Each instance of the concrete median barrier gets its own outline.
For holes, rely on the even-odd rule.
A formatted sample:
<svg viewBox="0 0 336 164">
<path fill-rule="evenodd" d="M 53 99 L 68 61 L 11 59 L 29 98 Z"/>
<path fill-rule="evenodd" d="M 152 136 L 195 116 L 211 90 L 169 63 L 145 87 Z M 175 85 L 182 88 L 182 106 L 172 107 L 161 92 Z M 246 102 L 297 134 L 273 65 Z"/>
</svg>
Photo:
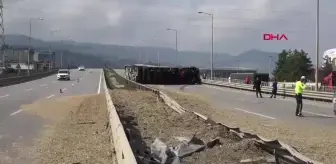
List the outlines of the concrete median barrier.
<svg viewBox="0 0 336 164">
<path fill-rule="evenodd" d="M 111 141 L 115 150 L 116 158 L 116 163 L 119 164 L 136 164 L 137 162 L 130 145 L 122 124 L 119 117 L 111 98 L 111 97 L 107 88 L 108 86 L 112 86 L 112 82 L 109 77 L 113 74 L 107 70 L 104 69 L 104 76 L 103 85 L 105 92 L 107 104 L 107 106 L 109 114 L 109 124 L 111 131 L 112 136 Z"/>
</svg>

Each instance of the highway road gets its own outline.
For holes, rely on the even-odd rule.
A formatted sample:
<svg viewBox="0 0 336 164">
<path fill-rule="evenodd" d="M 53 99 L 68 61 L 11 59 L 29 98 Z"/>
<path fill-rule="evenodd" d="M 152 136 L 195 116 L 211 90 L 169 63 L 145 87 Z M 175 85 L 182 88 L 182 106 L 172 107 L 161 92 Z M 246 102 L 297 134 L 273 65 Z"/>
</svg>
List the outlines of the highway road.
<svg viewBox="0 0 336 164">
<path fill-rule="evenodd" d="M 49 99 L 54 99 L 61 96 L 69 96 L 80 95 L 97 94 L 101 93 L 102 89 L 101 85 L 102 79 L 102 69 L 96 69 L 88 70 L 85 71 L 71 70 L 71 81 L 57 81 L 56 75 L 54 75 L 33 81 L 15 85 L 0 88 L 0 159 L 1 157 L 1 152 L 8 152 L 9 156 L 16 159 L 19 155 L 13 148 L 14 143 L 20 140 L 20 142 L 26 145 L 31 145 L 33 140 L 38 134 L 43 127 L 43 120 L 39 117 L 27 114 L 20 109 L 21 105 L 30 104 L 38 100 Z M 22 159 L 20 163 L 28 163 L 29 159 Z M 63 93 L 59 93 L 61 88 Z M 76 82 L 78 78 L 80 82 Z M 28 108 L 23 110 L 29 110 Z"/>
<path fill-rule="evenodd" d="M 331 103 L 327 103 L 308 100 L 303 100 L 303 113 L 305 117 L 296 117 L 295 114 L 296 103 L 294 98 L 290 97 L 286 97 L 285 99 L 281 96 L 279 96 L 275 99 L 270 99 L 268 94 L 263 94 L 264 98 L 257 98 L 254 92 L 243 91 L 221 87 L 206 85 L 187 85 L 183 91 L 186 92 L 196 94 L 208 97 L 212 101 L 211 103 L 220 109 L 231 110 L 235 110 L 247 114 L 256 115 L 265 119 L 279 119 L 287 121 L 304 121 L 315 124 L 320 125 L 325 125 L 336 126 L 336 120 Z M 181 85 L 168 85 L 164 86 L 159 86 L 173 91 L 180 91 Z M 115 70 L 118 74 L 123 75 L 125 70 L 119 69 Z"/>
<path fill-rule="evenodd" d="M 295 110 L 296 106 L 295 99 L 290 97 L 286 97 L 285 100 L 281 95 L 274 99 L 269 98 L 270 94 L 263 94 L 263 98 L 256 98 L 255 92 L 250 92 L 226 88 L 206 85 L 189 85 L 184 88 L 184 92 L 196 94 L 204 96 L 210 99 L 212 104 L 219 109 L 226 110 L 235 110 L 247 114 L 256 115 L 262 118 L 274 120 L 279 119 L 283 121 L 290 121 L 294 123 L 298 121 L 302 122 L 312 123 L 317 125 L 330 126 L 336 126 L 336 119 L 332 107 L 331 103 L 326 103 L 307 100 L 303 100 L 303 115 L 306 117 L 295 117 Z M 171 90 L 175 91 L 180 90 L 181 86 L 160 86 L 162 87 Z"/>
</svg>

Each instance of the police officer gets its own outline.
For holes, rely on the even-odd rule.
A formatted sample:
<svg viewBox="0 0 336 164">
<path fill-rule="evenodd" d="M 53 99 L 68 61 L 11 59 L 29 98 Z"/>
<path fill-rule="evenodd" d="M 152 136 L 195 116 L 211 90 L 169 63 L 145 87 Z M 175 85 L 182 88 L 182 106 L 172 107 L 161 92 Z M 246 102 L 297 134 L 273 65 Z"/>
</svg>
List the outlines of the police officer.
<svg viewBox="0 0 336 164">
<path fill-rule="evenodd" d="M 276 79 L 274 79 L 274 82 L 272 84 L 272 92 L 270 98 L 273 98 L 273 95 L 275 99 L 276 98 L 277 90 L 277 86 L 278 84 Z"/>
<path fill-rule="evenodd" d="M 261 81 L 259 77 L 256 77 L 256 80 L 254 82 L 254 87 L 253 87 L 256 91 L 256 96 L 258 99 L 258 93 L 260 97 L 260 98 L 264 98 L 263 97 L 261 93 Z"/>
<path fill-rule="evenodd" d="M 302 99 L 303 90 L 305 89 L 306 85 L 306 80 L 305 76 L 302 76 L 299 82 L 298 80 L 295 85 L 295 96 L 297 105 L 296 108 L 296 116 L 303 116 L 302 113 L 302 106 L 303 108 Z"/>
</svg>

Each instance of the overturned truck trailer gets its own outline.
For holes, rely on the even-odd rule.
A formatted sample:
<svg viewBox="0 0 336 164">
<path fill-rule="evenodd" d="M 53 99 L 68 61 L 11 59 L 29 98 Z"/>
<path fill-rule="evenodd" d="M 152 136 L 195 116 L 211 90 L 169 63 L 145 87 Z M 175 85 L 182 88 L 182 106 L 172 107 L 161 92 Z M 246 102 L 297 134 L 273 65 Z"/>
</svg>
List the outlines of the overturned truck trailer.
<svg viewBox="0 0 336 164">
<path fill-rule="evenodd" d="M 133 65 L 129 65 L 125 66 L 125 73 L 126 78 L 139 83 L 146 84 L 166 84 L 170 85 L 179 84 L 200 84 L 201 82 L 199 71 L 199 69 L 195 67 L 173 67 L 161 66 L 147 65 L 139 64 L 135 64 Z"/>
</svg>

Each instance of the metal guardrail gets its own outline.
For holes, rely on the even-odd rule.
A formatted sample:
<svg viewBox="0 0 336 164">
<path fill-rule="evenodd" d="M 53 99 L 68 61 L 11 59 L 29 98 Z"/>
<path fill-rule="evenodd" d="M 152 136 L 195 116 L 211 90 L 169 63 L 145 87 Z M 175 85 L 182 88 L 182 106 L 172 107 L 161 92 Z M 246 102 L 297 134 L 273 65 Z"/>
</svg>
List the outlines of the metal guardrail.
<svg viewBox="0 0 336 164">
<path fill-rule="evenodd" d="M 203 80 L 202 83 L 205 84 L 222 87 L 232 88 L 237 89 L 249 91 L 255 91 L 252 84 L 245 84 L 230 82 L 226 82 L 214 80 Z M 332 102 L 334 93 L 330 92 L 320 92 L 305 90 L 303 94 L 303 98 L 306 99 L 321 101 Z M 295 96 L 294 89 L 289 89 L 284 87 L 280 88 L 278 86 L 277 95 L 292 97 L 294 97 Z M 263 93 L 270 93 L 272 92 L 272 88 L 268 86 L 264 86 L 260 88 Z"/>
<path fill-rule="evenodd" d="M 16 84 L 17 84 L 38 79 L 41 78 L 57 73 L 57 70 L 53 70 L 49 72 L 45 72 L 33 74 L 29 76 L 22 76 L 14 77 L 4 78 L 0 78 L 0 87 Z"/>
<path fill-rule="evenodd" d="M 125 80 L 129 85 L 133 85 L 139 89 L 151 91 L 153 92 L 162 100 L 169 106 L 177 112 L 181 114 L 185 113 L 186 114 L 194 114 L 204 120 L 206 123 L 214 125 L 220 125 L 237 135 L 238 137 L 243 138 L 254 139 L 256 142 L 256 146 L 261 148 L 269 153 L 274 155 L 277 164 L 279 164 L 279 159 L 283 159 L 286 163 L 297 164 L 323 164 L 320 162 L 312 160 L 305 156 L 301 154 L 295 149 L 287 144 L 283 143 L 282 141 L 276 140 L 271 140 L 266 138 L 259 135 L 249 133 L 241 131 L 238 127 L 230 127 L 214 121 L 199 113 L 191 111 L 185 109 L 168 96 L 159 90 L 148 86 L 131 81 L 123 77 L 116 73 L 113 69 L 109 69 L 109 71 L 113 72 L 121 79 Z M 251 85 L 247 86 L 251 88 Z"/>
<path fill-rule="evenodd" d="M 330 88 L 329 86 L 321 85 L 321 83 L 318 84 L 319 87 L 318 92 L 329 92 L 331 93 L 336 91 L 336 87 L 334 86 Z M 285 88 L 292 89 L 296 88 L 295 87 L 295 82 L 284 82 L 278 81 L 278 87 L 282 87 L 285 86 Z M 307 86 L 305 90 L 310 91 L 315 91 L 315 83 L 307 83 Z M 237 79 L 231 79 L 231 82 L 236 83 L 238 83 L 245 84 L 245 80 Z M 226 82 L 229 82 L 229 80 L 228 78 L 224 78 L 214 77 L 214 81 L 215 80 Z M 270 86 L 272 82 L 261 82 L 262 86 Z M 211 79 L 206 79 L 209 80 Z"/>
</svg>

